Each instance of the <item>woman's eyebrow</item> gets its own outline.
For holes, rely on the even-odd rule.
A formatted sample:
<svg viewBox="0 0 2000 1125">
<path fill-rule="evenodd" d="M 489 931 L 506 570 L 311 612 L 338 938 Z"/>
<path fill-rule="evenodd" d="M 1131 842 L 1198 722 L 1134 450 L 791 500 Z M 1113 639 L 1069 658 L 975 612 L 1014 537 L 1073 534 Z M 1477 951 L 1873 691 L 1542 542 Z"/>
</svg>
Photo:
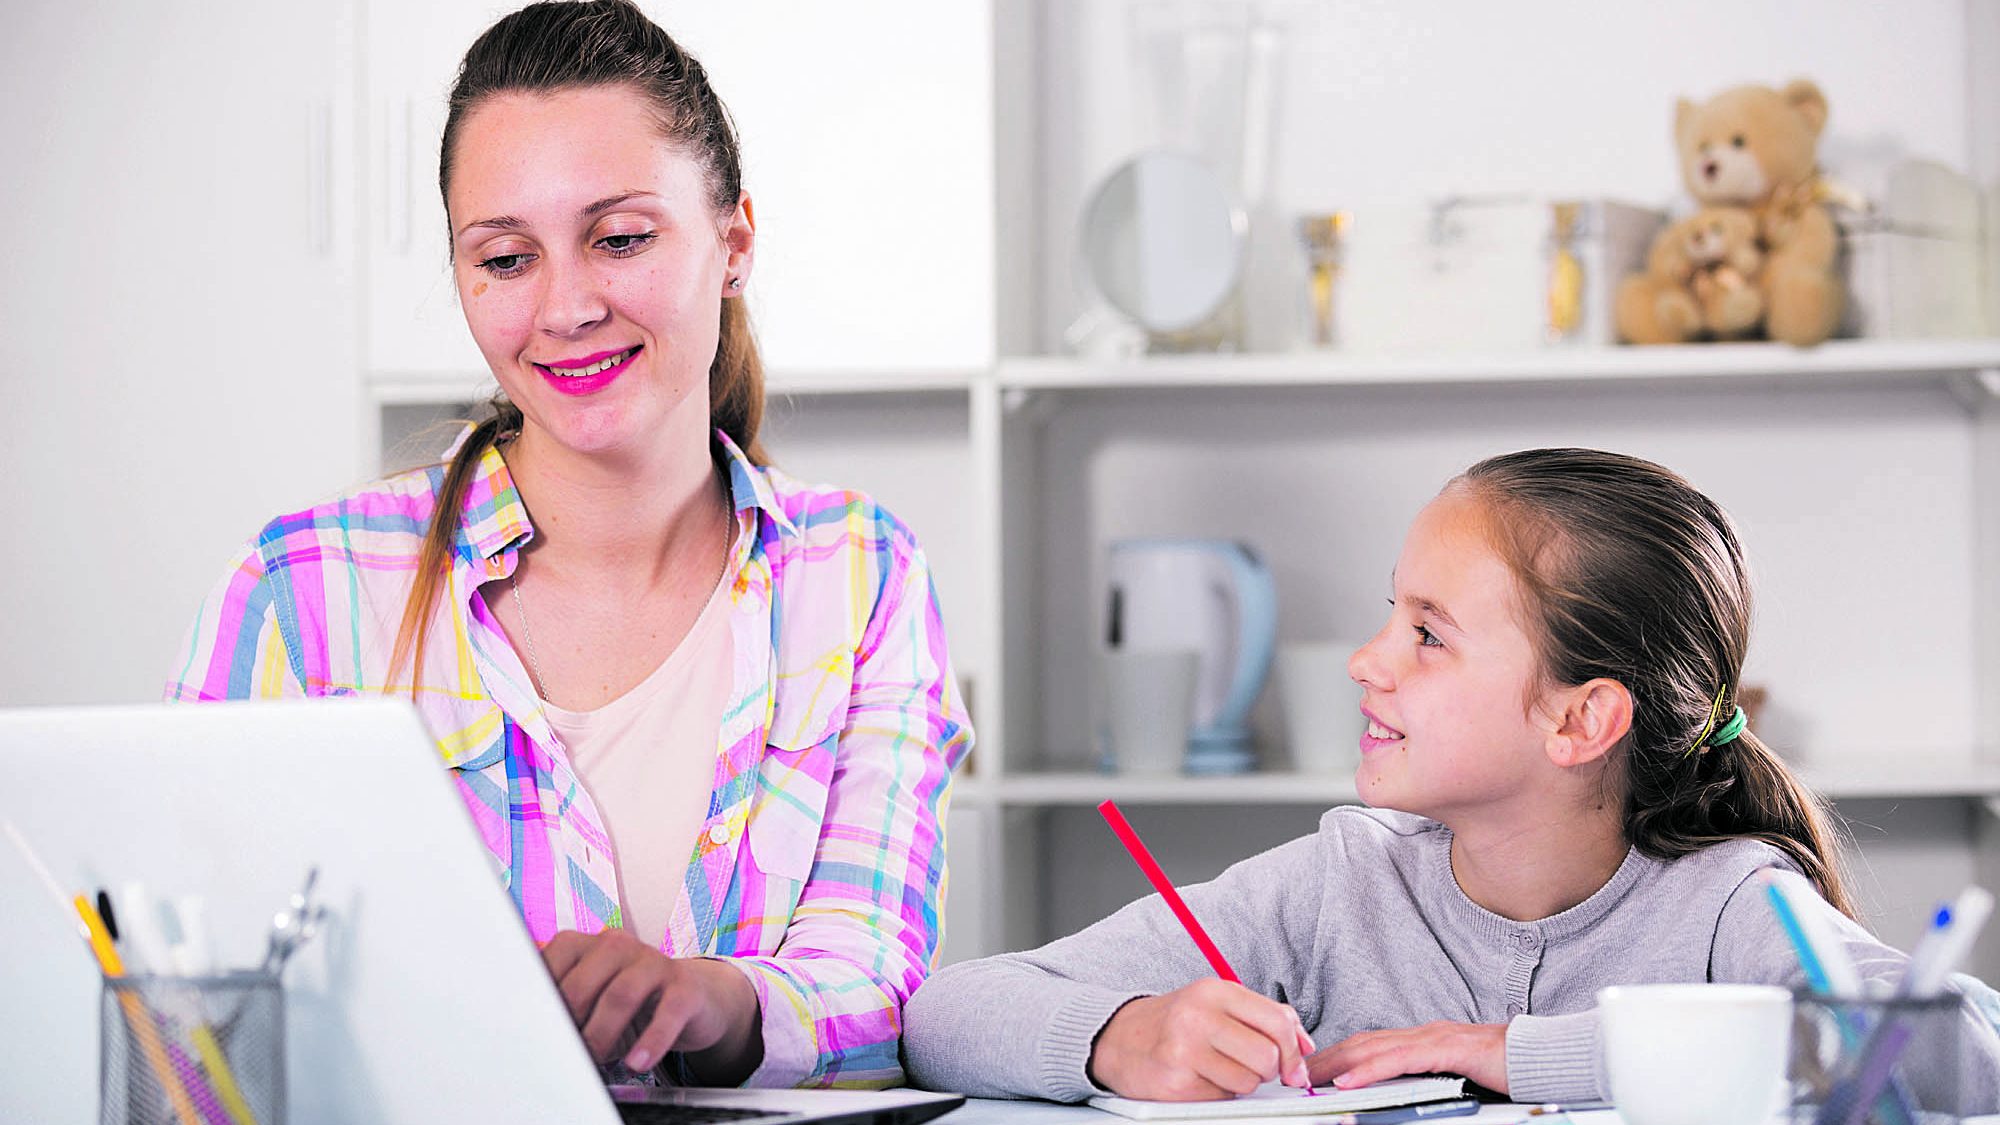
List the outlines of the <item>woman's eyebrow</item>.
<svg viewBox="0 0 2000 1125">
<path fill-rule="evenodd" d="M 641 197 L 658 198 L 656 193 L 634 190 L 601 199 L 587 205 L 578 212 L 580 218 L 589 218 L 630 200 Z M 457 232 L 461 236 L 474 228 L 488 228 L 506 230 L 518 230 L 526 227 L 527 223 L 518 217 L 504 215 L 468 223 Z"/>
<path fill-rule="evenodd" d="M 638 197 L 658 198 L 655 193 L 637 190 L 631 190 L 593 202 L 580 210 L 579 217 L 587 218 L 594 216 L 619 204 Z"/>
</svg>

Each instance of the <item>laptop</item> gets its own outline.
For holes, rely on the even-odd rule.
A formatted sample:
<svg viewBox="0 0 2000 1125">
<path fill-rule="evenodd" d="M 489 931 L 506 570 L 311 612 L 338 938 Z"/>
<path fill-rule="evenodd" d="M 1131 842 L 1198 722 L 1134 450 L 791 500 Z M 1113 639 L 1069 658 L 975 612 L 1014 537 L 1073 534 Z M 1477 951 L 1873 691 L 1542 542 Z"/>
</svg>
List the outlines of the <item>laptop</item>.
<svg viewBox="0 0 2000 1125">
<path fill-rule="evenodd" d="M 329 910 L 320 932 L 300 948 L 286 967 L 286 1107 L 291 1122 L 730 1122 L 734 1125 L 916 1125 L 959 1106 L 962 1097 L 910 1091 L 732 1090 L 618 1087 L 616 1099 L 603 1084 L 434 746 L 408 702 L 374 699 L 0 710 L 0 821 L 10 822 L 67 893 L 143 882 L 152 897 L 200 895 L 217 968 L 252 967 L 264 958 L 273 918 L 316 866 L 315 898 Z M 82 1125 L 98 1120 L 100 977 L 71 912 L 61 911 L 20 850 L 0 834 L 0 1120 Z"/>
</svg>

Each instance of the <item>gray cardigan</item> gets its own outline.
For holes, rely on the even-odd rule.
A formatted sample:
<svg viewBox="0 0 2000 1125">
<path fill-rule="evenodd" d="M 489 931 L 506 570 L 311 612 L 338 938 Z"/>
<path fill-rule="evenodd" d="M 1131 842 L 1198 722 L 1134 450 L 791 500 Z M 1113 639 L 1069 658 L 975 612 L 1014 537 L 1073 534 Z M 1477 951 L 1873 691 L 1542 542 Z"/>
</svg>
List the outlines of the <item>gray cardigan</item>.
<svg viewBox="0 0 2000 1125">
<path fill-rule="evenodd" d="M 1516 1102 L 1605 1097 L 1594 994 L 1606 985 L 1657 982 L 1804 983 L 1796 958 L 1753 874 L 1772 867 L 1807 887 L 1783 852 L 1761 842 L 1737 839 L 1667 863 L 1631 850 L 1611 879 L 1585 902 L 1536 922 L 1514 922 L 1481 908 L 1460 890 L 1450 868 L 1450 830 L 1435 821 L 1390 811 L 1341 806 L 1324 815 L 1318 831 L 1236 864 L 1212 882 L 1185 888 L 1184 898 L 1249 989 L 1292 1005 L 1321 1049 L 1362 1030 L 1412 1026 L 1435 1020 L 1507 1024 L 1507 1074 Z M 907 1074 L 915 1085 L 973 1095 L 1078 1101 L 1101 1092 L 1084 1072 L 1095 1037 L 1118 1008 L 1131 999 L 1170 991 L 1209 975 L 1207 964 L 1156 894 L 1041 949 L 952 965 L 934 973 L 906 1004 L 903 1046 Z M 2000 1108 L 2000 1038 L 1967 1004 L 1961 1022 L 1961 1076 L 1976 1113 Z M 1899 980 L 1906 960 L 1808 890 L 1868 978 Z M 1912 1065 L 1935 1053 L 1916 1043 L 1905 1057 Z"/>
</svg>

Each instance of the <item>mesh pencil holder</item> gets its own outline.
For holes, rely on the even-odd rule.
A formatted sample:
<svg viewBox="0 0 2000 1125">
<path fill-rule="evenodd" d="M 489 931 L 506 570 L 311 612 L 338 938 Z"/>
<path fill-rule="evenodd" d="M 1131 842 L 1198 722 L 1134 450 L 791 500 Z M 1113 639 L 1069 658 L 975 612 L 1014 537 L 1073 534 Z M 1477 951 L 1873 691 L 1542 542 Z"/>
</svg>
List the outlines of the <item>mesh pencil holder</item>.
<svg viewBox="0 0 2000 1125">
<path fill-rule="evenodd" d="M 1962 1027 L 1959 996 L 1949 993 L 1937 997 L 1841 999 L 1800 990 L 1795 991 L 1790 1073 L 1793 1125 L 1947 1125 L 1975 1112 L 1958 1067 Z"/>
<path fill-rule="evenodd" d="M 138 975 L 105 979 L 101 1008 L 101 1123 L 111 1125 L 282 1125 L 285 1111 L 284 998 L 279 976 L 262 972 L 240 972 L 214 976 L 186 977 Z"/>
</svg>

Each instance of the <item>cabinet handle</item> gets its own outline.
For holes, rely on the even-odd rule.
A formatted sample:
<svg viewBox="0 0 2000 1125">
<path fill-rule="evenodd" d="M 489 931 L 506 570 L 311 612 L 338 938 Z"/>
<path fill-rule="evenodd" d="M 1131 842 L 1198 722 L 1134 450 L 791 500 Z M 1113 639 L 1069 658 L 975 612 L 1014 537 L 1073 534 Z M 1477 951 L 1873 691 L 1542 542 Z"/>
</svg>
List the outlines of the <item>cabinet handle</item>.
<svg viewBox="0 0 2000 1125">
<path fill-rule="evenodd" d="M 308 222 L 310 243 L 314 253 L 323 258 L 331 252 L 332 203 L 331 103 L 324 100 L 315 100 L 307 105 L 308 171 Z"/>
<path fill-rule="evenodd" d="M 396 252 L 406 252 L 410 244 L 410 145 L 412 101 L 406 96 L 391 98 L 385 106 L 384 138 L 385 210 L 386 236 L 389 247 Z"/>
</svg>

